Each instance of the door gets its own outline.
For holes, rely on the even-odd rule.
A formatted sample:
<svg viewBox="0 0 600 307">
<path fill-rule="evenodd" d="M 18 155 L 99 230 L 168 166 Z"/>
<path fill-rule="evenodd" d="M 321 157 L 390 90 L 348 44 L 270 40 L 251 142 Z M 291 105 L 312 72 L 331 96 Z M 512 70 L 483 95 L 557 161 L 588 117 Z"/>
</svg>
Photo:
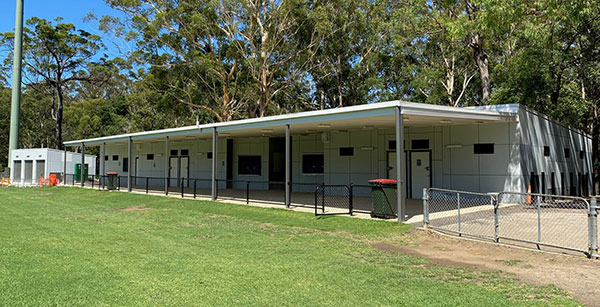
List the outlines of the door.
<svg viewBox="0 0 600 307">
<path fill-rule="evenodd" d="M 278 137 L 276 138 L 270 138 L 269 141 L 269 189 L 284 189 L 286 185 L 282 184 L 285 180 L 285 138 Z"/>
<path fill-rule="evenodd" d="M 33 161 L 31 160 L 26 160 L 25 163 L 25 169 L 24 182 L 29 183 L 33 183 L 32 178 L 33 180 Z"/>
<path fill-rule="evenodd" d="M 179 165 L 180 169 L 179 168 L 180 179 L 180 183 L 183 178 L 184 181 L 184 185 L 185 187 L 189 187 L 189 183 L 187 179 L 189 178 L 189 157 L 187 156 L 184 156 L 180 157 Z"/>
<path fill-rule="evenodd" d="M 423 189 L 431 187 L 431 151 L 410 151 L 410 170 L 411 174 L 410 178 L 411 194 L 411 199 L 421 199 L 423 195 Z"/>
<path fill-rule="evenodd" d="M 37 160 L 36 163 L 36 167 L 37 171 L 36 178 L 40 178 L 40 177 L 45 179 L 46 178 L 45 169 L 45 160 Z"/>
<path fill-rule="evenodd" d="M 397 180 L 396 160 L 396 152 L 388 152 L 387 159 L 387 178 Z"/>
<path fill-rule="evenodd" d="M 178 173 L 179 169 L 179 157 L 170 157 L 169 162 L 169 186 L 176 187 L 180 186 L 178 185 L 179 179 L 178 181 L 179 175 Z"/>
<path fill-rule="evenodd" d="M 21 182 L 22 179 L 21 176 L 22 161 L 18 160 L 20 161 L 14 161 L 13 164 L 13 182 Z"/>
</svg>

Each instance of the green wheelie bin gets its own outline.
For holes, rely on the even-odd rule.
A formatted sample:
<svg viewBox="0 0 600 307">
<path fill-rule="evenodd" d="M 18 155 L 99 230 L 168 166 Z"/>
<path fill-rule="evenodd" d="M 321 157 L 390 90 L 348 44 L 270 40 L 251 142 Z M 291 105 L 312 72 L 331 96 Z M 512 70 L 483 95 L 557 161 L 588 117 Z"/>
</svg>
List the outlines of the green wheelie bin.
<svg viewBox="0 0 600 307">
<path fill-rule="evenodd" d="M 118 173 L 116 172 L 107 172 L 106 174 L 108 179 L 107 188 L 109 190 L 115 190 L 117 189 L 118 179 Z"/>
<path fill-rule="evenodd" d="M 388 219 L 397 217 L 397 195 L 396 197 L 397 189 L 397 181 L 392 179 L 375 179 L 368 182 L 371 186 L 372 206 L 371 217 Z"/>
</svg>

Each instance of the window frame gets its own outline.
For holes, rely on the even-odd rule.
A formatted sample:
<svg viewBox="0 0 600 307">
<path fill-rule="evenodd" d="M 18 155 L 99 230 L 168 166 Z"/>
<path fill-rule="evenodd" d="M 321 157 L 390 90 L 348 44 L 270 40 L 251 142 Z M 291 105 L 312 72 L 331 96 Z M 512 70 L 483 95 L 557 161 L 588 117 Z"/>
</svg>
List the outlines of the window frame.
<svg viewBox="0 0 600 307">
<path fill-rule="evenodd" d="M 302 173 L 304 175 L 309 175 L 313 176 L 320 175 L 324 175 L 325 171 L 324 165 L 325 161 L 324 153 L 302 153 L 302 163 L 301 161 Z M 322 158 L 323 163 L 322 168 L 322 172 L 305 172 L 305 156 L 321 156 Z"/>
<path fill-rule="evenodd" d="M 238 155 L 237 164 L 237 175 L 240 176 L 262 176 L 262 165 L 263 161 L 262 159 L 262 155 Z M 258 157 L 259 161 L 258 166 L 258 173 L 254 172 L 240 172 L 243 170 L 242 166 L 241 159 L 256 158 Z"/>
</svg>

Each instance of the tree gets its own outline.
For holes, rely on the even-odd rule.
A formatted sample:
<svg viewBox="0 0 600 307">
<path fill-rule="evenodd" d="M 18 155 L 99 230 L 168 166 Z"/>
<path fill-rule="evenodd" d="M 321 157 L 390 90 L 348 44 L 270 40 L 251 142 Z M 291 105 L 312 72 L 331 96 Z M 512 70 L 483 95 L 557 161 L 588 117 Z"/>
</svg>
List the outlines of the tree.
<svg viewBox="0 0 600 307">
<path fill-rule="evenodd" d="M 81 30 L 77 30 L 73 24 L 62 23 L 59 17 L 55 26 L 47 20 L 34 17 L 27 21 L 24 29 L 23 50 L 23 59 L 25 70 L 24 78 L 27 86 L 34 90 L 51 98 L 51 115 L 55 123 L 55 144 L 57 148 L 63 148 L 62 134 L 63 128 L 63 110 L 68 95 L 69 87 L 79 82 L 100 82 L 91 73 L 98 64 L 93 61 L 102 46 L 100 37 Z M 5 45 L 12 45 L 15 33 L 4 33 L 0 42 Z"/>
</svg>

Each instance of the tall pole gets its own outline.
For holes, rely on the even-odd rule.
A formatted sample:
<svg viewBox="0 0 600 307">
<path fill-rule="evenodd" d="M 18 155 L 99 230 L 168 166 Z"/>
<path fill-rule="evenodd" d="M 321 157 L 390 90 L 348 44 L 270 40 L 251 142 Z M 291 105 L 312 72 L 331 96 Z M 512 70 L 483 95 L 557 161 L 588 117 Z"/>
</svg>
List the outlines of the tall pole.
<svg viewBox="0 0 600 307">
<path fill-rule="evenodd" d="M 399 222 L 403 222 L 405 219 L 405 196 L 406 194 L 404 178 L 405 178 L 405 167 L 403 164 L 405 160 L 404 149 L 404 132 L 402 112 L 401 107 L 397 107 L 395 111 L 396 127 L 396 165 L 397 185 L 396 189 L 398 220 Z"/>
<path fill-rule="evenodd" d="M 286 208 L 289 208 L 291 204 L 291 136 L 290 125 L 286 123 L 285 134 L 285 204 Z"/>
<path fill-rule="evenodd" d="M 23 0 L 17 0 L 16 3 L 15 37 L 14 44 L 13 63 L 12 86 L 11 116 L 10 123 L 10 133 L 8 157 L 8 161 L 11 161 L 11 151 L 18 148 L 19 134 L 20 101 L 21 97 L 22 46 L 23 28 Z"/>
<path fill-rule="evenodd" d="M 217 199 L 217 188 L 218 190 L 217 183 L 217 179 L 218 155 L 217 153 L 218 149 L 218 136 L 217 127 L 213 128 L 212 141 L 212 165 L 211 188 L 211 199 L 214 201 L 218 200 Z"/>
</svg>

